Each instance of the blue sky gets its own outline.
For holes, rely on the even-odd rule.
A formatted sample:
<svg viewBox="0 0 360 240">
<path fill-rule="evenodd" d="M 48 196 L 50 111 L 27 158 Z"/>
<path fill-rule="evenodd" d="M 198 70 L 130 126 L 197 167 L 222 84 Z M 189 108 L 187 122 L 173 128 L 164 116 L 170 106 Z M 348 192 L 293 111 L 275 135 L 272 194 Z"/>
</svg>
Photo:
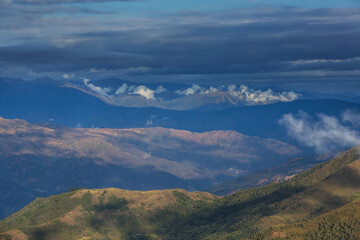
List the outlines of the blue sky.
<svg viewBox="0 0 360 240">
<path fill-rule="evenodd" d="M 10 0 L 0 2 L 0 77 L 24 78 L 29 80 L 47 76 L 61 80 L 67 75 L 67 80 L 80 80 L 85 77 L 93 79 L 113 77 L 137 81 L 163 81 L 209 83 L 245 83 L 250 85 L 279 86 L 287 88 L 299 88 L 326 91 L 338 91 L 360 89 L 359 79 L 360 75 L 360 0 L 341 1 L 329 0 L 306 1 L 284 0 L 267 1 L 261 0 L 246 1 L 222 0 L 185 0 L 179 1 L 157 0 L 128 1 L 96 0 Z"/>
</svg>

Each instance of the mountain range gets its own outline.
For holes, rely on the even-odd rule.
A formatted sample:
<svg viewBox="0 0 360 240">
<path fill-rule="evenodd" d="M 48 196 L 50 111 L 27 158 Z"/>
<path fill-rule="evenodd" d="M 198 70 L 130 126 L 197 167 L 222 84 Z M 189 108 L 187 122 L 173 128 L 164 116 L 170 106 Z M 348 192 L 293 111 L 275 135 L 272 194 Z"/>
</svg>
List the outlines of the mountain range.
<svg viewBox="0 0 360 240">
<path fill-rule="evenodd" d="M 221 196 L 226 195 L 230 195 L 240 191 L 248 189 L 267 185 L 273 182 L 280 182 L 287 181 L 294 177 L 298 174 L 313 167 L 318 164 L 329 160 L 338 153 L 336 152 L 329 152 L 329 153 L 318 155 L 313 155 L 302 157 L 294 158 L 273 167 L 263 169 L 257 172 L 251 173 L 234 179 L 223 183 L 217 184 L 207 189 L 205 191 Z"/>
<path fill-rule="evenodd" d="M 33 82 L 10 79 L 0 79 L 0 115 L 5 118 L 17 118 L 26 120 L 32 123 L 41 123 L 48 122 L 65 126 L 74 127 L 78 126 L 92 128 L 133 128 L 156 127 L 172 128 L 197 132 L 220 130 L 234 130 L 246 135 L 275 139 L 302 147 L 305 151 L 306 146 L 300 146 L 298 142 L 288 135 L 286 128 L 278 123 L 285 114 L 296 114 L 300 112 L 305 112 L 314 118 L 320 113 L 330 116 L 339 117 L 347 108 L 356 111 L 360 111 L 360 105 L 355 103 L 332 99 L 307 99 L 288 102 L 282 102 L 264 105 L 234 106 L 230 108 L 215 110 L 205 104 L 202 108 L 185 111 L 177 111 L 151 107 L 141 108 L 114 106 L 101 100 L 95 94 L 69 83 L 71 86 L 64 83 L 46 79 Z"/>
<path fill-rule="evenodd" d="M 0 118 L 0 189 L 1 193 L 0 216 L 4 217 L 19 209 L 37 197 L 43 197 L 67 191 L 71 187 L 85 187 L 92 188 L 115 187 L 136 190 L 144 190 L 174 188 L 184 188 L 189 190 L 204 189 L 212 185 L 268 167 L 279 164 L 302 153 L 299 148 L 276 140 L 245 136 L 235 131 L 215 131 L 200 133 L 172 129 L 158 128 L 112 129 L 98 129 L 72 128 L 49 124 L 34 125 L 22 120 L 12 120 Z"/>
<path fill-rule="evenodd" d="M 257 105 L 264 105 L 281 102 L 290 102 L 302 99 L 333 99 L 351 102 L 359 103 L 357 95 L 348 92 L 332 94 L 330 93 L 312 92 L 308 91 L 300 92 L 287 91 L 275 86 L 266 88 L 262 87 L 257 89 L 244 85 L 229 84 L 225 85 L 216 85 L 212 86 L 206 85 L 164 82 L 156 83 L 136 83 L 120 79 L 111 78 L 92 81 L 85 78 L 83 82 L 73 81 L 65 86 L 73 87 L 93 95 L 111 105 L 127 107 L 152 107 L 171 110 L 178 110 L 182 111 L 195 109 L 212 110 L 218 110 L 235 107 Z"/>
<path fill-rule="evenodd" d="M 188 239 L 228 239 L 319 238 L 316 228 L 331 238 L 347 238 L 341 231 L 357 234 L 347 229 L 358 224 L 356 215 L 352 215 L 351 225 L 345 225 L 351 207 L 356 208 L 358 196 L 358 148 L 351 149 L 329 160 L 341 150 L 360 143 L 358 134 L 360 105 L 356 103 L 356 96 L 347 94 L 337 95 L 287 92 L 281 89 L 255 89 L 242 85 L 211 86 L 159 83 L 135 83 L 117 79 L 85 80 L 81 82 L 59 81 L 45 78 L 34 81 L 26 81 L 19 79 L 0 79 L 0 116 L 0 150 L 0 218 L 9 217 L 0 222 L 0 239 L 112 239 Z M 210 192 L 187 192 L 201 190 Z"/>
<path fill-rule="evenodd" d="M 69 192 L 43 199 L 39 198 L 18 212 L 0 222 L 0 228 L 1 236 L 5 239 L 190 239 L 356 239 L 358 235 L 357 228 L 360 223 L 358 214 L 360 186 L 360 163 L 359 146 L 338 155 L 331 160 L 317 165 L 309 170 L 299 174 L 287 181 L 241 191 L 226 197 L 220 198 L 212 194 L 196 192 L 189 193 L 183 190 L 168 190 L 144 192 L 135 192 L 116 189 L 74 189 Z"/>
</svg>

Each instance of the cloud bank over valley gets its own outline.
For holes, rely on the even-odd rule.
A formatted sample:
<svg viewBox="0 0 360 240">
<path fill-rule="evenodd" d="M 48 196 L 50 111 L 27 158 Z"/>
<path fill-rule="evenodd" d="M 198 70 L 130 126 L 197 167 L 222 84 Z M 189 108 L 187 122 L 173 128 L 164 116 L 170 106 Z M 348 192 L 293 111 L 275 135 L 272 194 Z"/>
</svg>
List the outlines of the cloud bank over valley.
<svg viewBox="0 0 360 240">
<path fill-rule="evenodd" d="M 202 99 L 200 98 L 213 99 L 214 103 L 219 103 L 219 99 L 223 99 L 223 101 L 231 102 L 234 105 L 263 105 L 281 102 L 290 102 L 300 98 L 301 94 L 290 91 L 284 91 L 276 92 L 271 89 L 263 90 L 251 88 L 245 85 L 234 85 L 236 84 L 217 86 L 202 86 L 195 84 L 177 89 L 170 90 L 165 87 L 161 84 L 148 87 L 143 84 L 138 84 L 120 83 L 120 87 L 101 87 L 96 85 L 96 81 L 92 84 L 88 78 L 83 80 L 84 85 L 94 93 L 103 98 L 105 98 L 110 101 L 118 99 L 127 96 L 140 96 L 147 100 L 162 102 L 163 101 L 174 101 L 174 99 L 195 98 Z"/>
<path fill-rule="evenodd" d="M 354 110 L 348 109 L 342 113 L 340 117 L 330 116 L 321 113 L 317 114 L 315 118 L 304 112 L 299 112 L 297 115 L 291 114 L 284 114 L 278 122 L 286 128 L 288 135 L 295 139 L 305 146 L 315 148 L 317 152 L 322 153 L 343 148 L 354 147 L 352 146 L 360 145 L 360 133 L 359 128 L 360 118 L 360 114 Z"/>
</svg>

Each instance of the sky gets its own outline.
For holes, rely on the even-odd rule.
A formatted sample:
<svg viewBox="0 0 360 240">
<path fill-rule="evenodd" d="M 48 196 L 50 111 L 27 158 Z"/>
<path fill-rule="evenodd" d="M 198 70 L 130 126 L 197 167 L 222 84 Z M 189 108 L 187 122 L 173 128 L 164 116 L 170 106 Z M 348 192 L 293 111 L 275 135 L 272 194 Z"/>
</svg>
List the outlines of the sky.
<svg viewBox="0 0 360 240">
<path fill-rule="evenodd" d="M 0 77 L 21 78 L 30 80 L 43 77 L 49 77 L 59 80 L 67 80 L 98 79 L 112 77 L 140 82 L 184 82 L 202 84 L 222 84 L 227 83 L 246 84 L 252 86 L 278 86 L 286 89 L 331 92 L 350 91 L 360 94 L 360 0 L 327 1 L 293 0 L 168 0 L 113 0 L 0 0 Z"/>
</svg>

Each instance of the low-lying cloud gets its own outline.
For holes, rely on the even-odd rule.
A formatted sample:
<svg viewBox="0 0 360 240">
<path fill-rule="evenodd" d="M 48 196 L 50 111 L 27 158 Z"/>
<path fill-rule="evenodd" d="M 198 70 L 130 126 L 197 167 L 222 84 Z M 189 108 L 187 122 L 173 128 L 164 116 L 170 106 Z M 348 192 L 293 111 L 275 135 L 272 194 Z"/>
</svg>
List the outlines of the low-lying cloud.
<svg viewBox="0 0 360 240">
<path fill-rule="evenodd" d="M 180 97 L 185 97 L 197 95 L 207 95 L 214 98 L 226 95 L 232 98 L 232 104 L 257 105 L 261 105 L 279 102 L 289 102 L 298 99 L 301 95 L 291 91 L 284 91 L 276 93 L 271 89 L 264 91 L 260 90 L 256 90 L 244 85 L 236 86 L 238 85 L 225 85 L 218 87 L 211 86 L 209 87 L 205 87 L 195 84 L 187 88 L 172 91 Z M 149 100 L 157 100 L 156 95 L 169 91 L 160 84 L 154 90 L 144 85 L 129 85 L 124 83 L 112 94 L 109 93 L 113 90 L 110 87 L 102 88 L 91 83 L 89 79 L 84 79 L 84 84 L 94 92 L 104 97 L 111 97 L 123 94 L 134 95 L 139 95 Z"/>
<path fill-rule="evenodd" d="M 300 112 L 295 115 L 291 114 L 291 113 L 283 115 L 278 123 L 286 127 L 288 135 L 289 135 L 306 146 L 315 148 L 317 152 L 321 153 L 346 147 L 350 147 L 360 145 L 360 134 L 354 127 L 353 123 L 360 123 L 360 115 L 354 115 L 354 110 L 347 110 L 342 113 L 341 118 L 330 116 L 320 113 L 314 118 L 307 114 L 308 113 Z"/>
<path fill-rule="evenodd" d="M 341 116 L 342 121 L 345 123 L 349 123 L 354 126 L 356 127 L 360 126 L 360 113 L 357 111 L 353 109 L 346 109 Z"/>
<path fill-rule="evenodd" d="M 144 97 L 149 100 L 150 99 L 155 99 L 154 94 L 155 92 L 149 88 L 145 86 L 141 85 L 137 87 L 136 87 L 132 94 L 137 94 Z"/>
<path fill-rule="evenodd" d="M 198 85 L 195 84 L 188 88 L 183 90 L 176 90 L 175 92 L 179 95 L 181 95 L 190 96 L 202 91 L 202 88 Z"/>
<path fill-rule="evenodd" d="M 160 94 L 167 91 L 167 89 L 160 85 L 155 89 L 155 93 L 158 94 Z"/>
<path fill-rule="evenodd" d="M 97 93 L 102 96 L 108 96 L 108 92 L 109 93 L 111 92 L 111 88 L 108 87 L 102 88 L 98 86 L 93 85 L 95 84 L 90 83 L 90 79 L 85 78 L 83 81 L 85 85 L 89 88 L 94 92 Z"/>
<path fill-rule="evenodd" d="M 290 91 L 289 92 L 285 91 L 278 93 L 273 92 L 273 90 L 269 89 L 265 91 L 257 90 L 252 89 L 242 84 L 238 90 L 233 88 L 230 91 L 231 95 L 237 97 L 241 100 L 245 101 L 248 105 L 266 104 L 278 102 L 288 102 L 293 101 L 299 98 L 301 96 L 300 95 L 294 92 Z"/>
<path fill-rule="evenodd" d="M 156 99 L 155 94 L 160 94 L 166 91 L 167 91 L 167 89 L 160 85 L 154 90 L 150 89 L 150 88 L 143 85 L 138 85 L 140 86 L 133 85 L 129 86 L 125 83 L 124 83 L 116 90 L 115 95 L 124 94 L 128 94 L 139 95 L 144 97 L 149 100 L 150 99 L 154 100 Z"/>
<path fill-rule="evenodd" d="M 243 85 L 238 86 L 234 85 L 223 86 L 219 87 L 214 87 L 212 86 L 208 88 L 202 87 L 198 85 L 193 85 L 189 88 L 181 90 L 174 91 L 179 95 L 185 96 L 189 96 L 197 94 L 201 94 L 204 95 L 219 92 L 221 91 L 232 96 L 233 97 L 244 104 L 249 105 L 254 105 L 267 104 L 279 102 L 288 102 L 293 101 L 299 98 L 301 94 L 298 94 L 292 91 L 284 91 L 279 93 L 275 93 L 271 88 L 265 91 L 252 89 L 247 86 Z"/>
</svg>

